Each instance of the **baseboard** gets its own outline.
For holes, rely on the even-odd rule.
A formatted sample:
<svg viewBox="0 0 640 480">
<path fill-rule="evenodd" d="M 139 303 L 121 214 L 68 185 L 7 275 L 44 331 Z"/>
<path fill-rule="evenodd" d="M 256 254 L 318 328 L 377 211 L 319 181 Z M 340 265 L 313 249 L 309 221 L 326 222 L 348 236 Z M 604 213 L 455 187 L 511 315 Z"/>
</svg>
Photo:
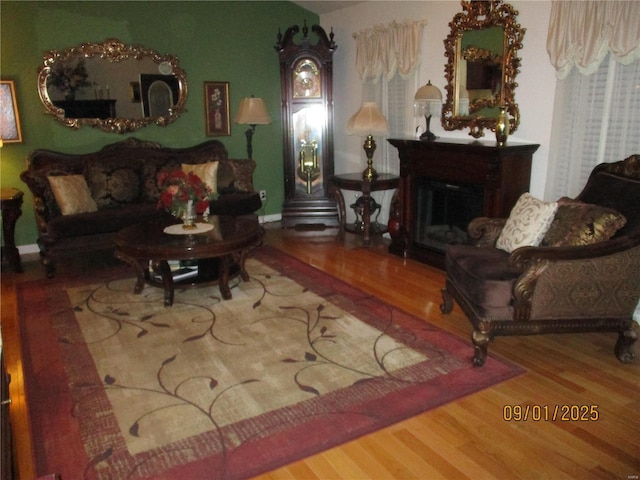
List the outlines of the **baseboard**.
<svg viewBox="0 0 640 480">
<path fill-rule="evenodd" d="M 280 214 L 275 214 L 269 215 L 259 216 L 259 223 L 261 224 L 268 223 L 277 222 L 281 221 L 282 217 L 282 216 L 281 212 Z"/>
<path fill-rule="evenodd" d="M 28 244 L 30 245 L 26 245 L 18 246 L 18 248 L 20 255 L 34 254 L 35 253 L 36 254 L 40 252 L 39 248 L 37 244 Z"/>
</svg>

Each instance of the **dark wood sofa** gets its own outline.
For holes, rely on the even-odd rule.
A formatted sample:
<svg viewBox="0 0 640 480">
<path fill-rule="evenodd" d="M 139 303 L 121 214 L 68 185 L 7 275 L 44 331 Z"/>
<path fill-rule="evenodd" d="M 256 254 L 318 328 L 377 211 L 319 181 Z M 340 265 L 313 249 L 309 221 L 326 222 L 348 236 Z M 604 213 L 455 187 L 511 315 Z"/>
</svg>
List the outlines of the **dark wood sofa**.
<svg viewBox="0 0 640 480">
<path fill-rule="evenodd" d="M 257 164 L 251 159 L 230 160 L 225 146 L 219 140 L 211 140 L 189 148 L 168 148 L 156 143 L 130 138 L 107 146 L 96 152 L 84 154 L 74 154 L 42 150 L 32 151 L 27 160 L 27 170 L 21 173 L 21 178 L 29 188 L 33 198 L 41 259 L 49 278 L 55 274 L 54 260 L 94 251 L 114 248 L 113 238 L 123 227 L 167 214 L 157 206 L 160 191 L 157 182 L 157 174 L 163 171 L 180 170 L 182 164 L 199 164 L 217 161 L 217 189 L 220 197 L 210 203 L 210 214 L 215 215 L 243 215 L 252 214 L 261 207 L 261 201 L 253 186 L 253 174 Z M 83 175 L 97 206 L 95 211 L 63 215 L 52 191 L 48 176 Z"/>
<path fill-rule="evenodd" d="M 588 239 L 603 230 L 605 210 L 598 216 L 585 216 L 580 223 L 573 216 L 573 225 L 555 224 L 569 233 L 564 240 L 553 243 L 542 241 L 541 246 L 522 246 L 509 253 L 495 246 L 507 219 L 477 218 L 468 226 L 468 233 L 474 245 L 450 245 L 446 252 L 446 283 L 442 291 L 442 313 L 450 313 L 455 299 L 473 325 L 472 341 L 475 349 L 474 364 L 483 365 L 486 360 L 488 345 L 496 336 L 583 332 L 618 332 L 618 338 L 614 349 L 618 360 L 627 363 L 634 358 L 633 347 L 638 331 L 638 312 L 634 313 L 640 299 L 640 155 L 633 155 L 622 161 L 601 164 L 594 168 L 584 189 L 573 202 L 565 198 L 564 204 L 583 212 L 595 212 L 601 207 L 623 214 L 623 225 L 609 238 L 593 243 Z M 553 222 L 561 222 L 572 217 L 561 217 L 559 206 Z"/>
</svg>

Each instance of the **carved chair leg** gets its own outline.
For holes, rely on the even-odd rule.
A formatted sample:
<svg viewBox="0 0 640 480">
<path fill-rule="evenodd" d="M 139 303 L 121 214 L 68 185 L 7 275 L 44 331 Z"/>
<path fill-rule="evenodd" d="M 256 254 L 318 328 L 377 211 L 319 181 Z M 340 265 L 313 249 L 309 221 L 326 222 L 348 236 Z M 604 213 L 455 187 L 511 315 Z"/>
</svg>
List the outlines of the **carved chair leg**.
<svg viewBox="0 0 640 480">
<path fill-rule="evenodd" d="M 614 350 L 617 357 L 622 363 L 628 363 L 632 362 L 635 356 L 634 354 L 633 347 L 634 344 L 637 339 L 637 332 L 633 329 L 629 329 L 622 332 L 620 332 Z"/>
<path fill-rule="evenodd" d="M 447 291 L 446 287 L 441 289 L 442 300 L 443 300 L 440 306 L 440 309 L 443 314 L 450 314 L 453 308 L 453 300 L 451 294 Z"/>
<path fill-rule="evenodd" d="M 46 277 L 49 279 L 53 278 L 55 275 L 55 266 L 53 261 L 48 256 L 44 255 L 41 254 L 41 262 L 44 268 L 46 273 Z"/>
<path fill-rule="evenodd" d="M 473 360 L 473 364 L 478 367 L 483 366 L 486 360 L 488 348 L 491 339 L 489 335 L 478 330 L 474 330 L 472 334 L 472 339 L 474 346 L 475 353 Z"/>
</svg>

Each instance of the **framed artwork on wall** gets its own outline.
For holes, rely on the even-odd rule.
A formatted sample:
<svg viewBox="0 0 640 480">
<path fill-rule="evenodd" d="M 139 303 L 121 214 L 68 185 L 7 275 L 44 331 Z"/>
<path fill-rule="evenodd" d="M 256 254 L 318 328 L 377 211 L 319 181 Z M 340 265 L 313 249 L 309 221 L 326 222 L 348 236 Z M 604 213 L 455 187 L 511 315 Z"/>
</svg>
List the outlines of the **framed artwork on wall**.
<svg viewBox="0 0 640 480">
<path fill-rule="evenodd" d="M 204 82 L 205 114 L 206 136 L 230 136 L 229 88 L 229 82 Z"/>
<path fill-rule="evenodd" d="M 22 137 L 20 121 L 15 92 L 14 80 L 2 80 L 0 83 L 0 140 L 4 143 L 22 143 Z"/>
</svg>

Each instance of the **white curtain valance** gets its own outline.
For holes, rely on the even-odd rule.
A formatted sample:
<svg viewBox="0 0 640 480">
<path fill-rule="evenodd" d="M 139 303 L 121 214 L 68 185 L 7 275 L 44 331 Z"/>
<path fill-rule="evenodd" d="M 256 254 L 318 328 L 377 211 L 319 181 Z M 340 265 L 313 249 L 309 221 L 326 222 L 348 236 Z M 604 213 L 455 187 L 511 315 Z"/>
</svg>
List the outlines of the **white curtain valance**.
<svg viewBox="0 0 640 480">
<path fill-rule="evenodd" d="M 377 79 L 383 74 L 388 80 L 398 72 L 404 78 L 411 74 L 420 61 L 420 49 L 422 37 L 422 29 L 428 22 L 423 21 L 407 21 L 400 23 L 393 22 L 386 26 L 380 25 L 352 34 L 357 43 L 356 58 L 356 65 L 362 79 Z"/>
<path fill-rule="evenodd" d="M 558 78 L 565 78 L 574 66 L 585 76 L 594 73 L 609 51 L 616 60 L 626 65 L 640 59 L 640 2 L 634 0 L 630 1 L 564 1 L 554 0 L 552 5 L 547 43 L 547 49 L 552 65 L 556 68 Z"/>
</svg>

